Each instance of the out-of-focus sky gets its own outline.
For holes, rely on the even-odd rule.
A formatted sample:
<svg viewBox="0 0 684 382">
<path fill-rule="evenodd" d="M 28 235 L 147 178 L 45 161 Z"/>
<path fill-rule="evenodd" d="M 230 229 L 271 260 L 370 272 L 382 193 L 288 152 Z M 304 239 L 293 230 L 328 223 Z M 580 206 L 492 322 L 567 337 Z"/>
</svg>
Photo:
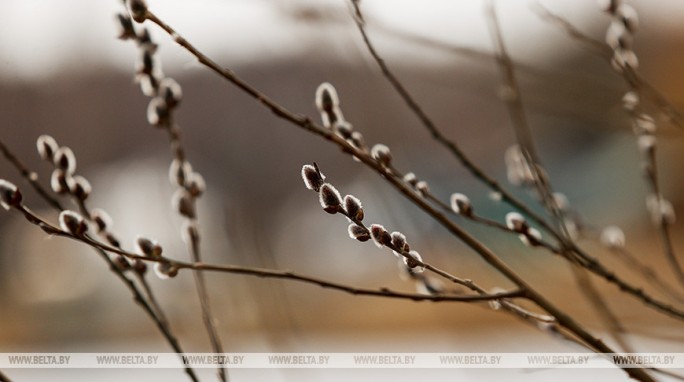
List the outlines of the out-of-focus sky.
<svg viewBox="0 0 684 382">
<path fill-rule="evenodd" d="M 346 0 L 307 0 L 285 1 L 259 0 L 150 0 L 151 9 L 201 48 L 232 64 L 243 63 L 267 57 L 297 55 L 311 44 L 327 40 L 332 48 L 346 38 L 334 32 L 341 22 L 348 24 L 349 6 Z M 0 4 L 0 79 L 38 80 L 61 71 L 66 67 L 110 65 L 120 68 L 130 67 L 126 46 L 113 40 L 113 14 L 121 9 L 119 0 L 67 0 L 63 1 L 41 0 L 3 0 Z M 440 0 L 425 2 L 405 0 L 363 0 L 362 6 L 372 25 L 378 25 L 459 46 L 489 50 L 490 42 L 482 14 L 483 0 L 456 1 Z M 552 33 L 541 39 L 549 30 L 530 10 L 532 1 L 499 1 L 502 23 L 508 43 L 516 47 L 516 56 L 536 61 L 559 36 Z M 645 24 L 656 20 L 660 31 L 678 28 L 684 11 L 684 3 L 661 0 L 645 2 L 639 10 Z M 546 6 L 581 26 L 590 26 L 602 17 L 594 0 L 580 1 L 543 1 Z M 192 61 L 185 53 L 167 53 L 166 64 L 187 65 Z M 323 16 L 324 29 L 320 23 L 304 23 L 300 17 Z M 422 60 L 425 56 L 405 55 L 407 60 Z M 385 54 L 393 54 L 388 45 L 383 47 Z"/>
</svg>

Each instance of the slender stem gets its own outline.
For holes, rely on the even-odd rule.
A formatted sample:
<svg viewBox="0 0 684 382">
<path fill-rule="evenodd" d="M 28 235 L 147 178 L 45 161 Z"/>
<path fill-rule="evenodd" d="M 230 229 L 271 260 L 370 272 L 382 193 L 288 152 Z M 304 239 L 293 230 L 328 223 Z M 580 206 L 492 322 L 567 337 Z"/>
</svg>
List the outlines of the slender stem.
<svg viewBox="0 0 684 382">
<path fill-rule="evenodd" d="M 674 291 L 673 288 L 656 275 L 654 270 L 641 262 L 630 252 L 623 248 L 615 248 L 612 252 L 627 265 L 642 275 L 642 277 L 665 294 L 677 302 L 684 303 L 684 296 Z"/>
<path fill-rule="evenodd" d="M 419 301 L 461 301 L 470 302 L 492 300 L 496 300 L 504 298 L 526 297 L 524 291 L 516 290 L 493 294 L 485 293 L 483 289 L 469 280 L 460 279 L 428 264 L 422 263 L 421 264 L 434 270 L 462 285 L 469 287 L 481 294 L 464 296 L 458 295 L 429 295 L 395 292 L 387 288 L 371 289 L 365 289 L 328 281 L 310 276 L 302 275 L 286 270 L 278 270 L 230 265 L 207 264 L 198 262 L 185 262 L 161 256 L 157 257 L 149 257 L 126 251 L 118 247 L 111 246 L 100 242 L 87 235 L 75 235 L 51 224 L 38 216 L 24 205 L 14 207 L 24 215 L 29 222 L 39 227 L 47 234 L 68 238 L 88 245 L 102 252 L 109 252 L 124 256 L 130 259 L 161 263 L 167 263 L 177 269 L 187 269 L 197 271 L 216 271 L 228 273 L 249 275 L 264 278 L 286 279 L 318 285 L 322 287 L 344 291 L 352 294 L 378 296 Z"/>
</svg>

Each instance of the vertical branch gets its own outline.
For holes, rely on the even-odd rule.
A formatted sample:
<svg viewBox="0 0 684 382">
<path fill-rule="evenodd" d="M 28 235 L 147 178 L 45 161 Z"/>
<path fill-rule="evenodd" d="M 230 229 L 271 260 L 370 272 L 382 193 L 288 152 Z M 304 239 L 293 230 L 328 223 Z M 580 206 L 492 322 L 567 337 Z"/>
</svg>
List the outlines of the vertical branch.
<svg viewBox="0 0 684 382">
<path fill-rule="evenodd" d="M 151 98 L 148 108 L 148 124 L 166 131 L 173 157 L 170 172 L 170 180 L 177 188 L 173 198 L 173 202 L 178 213 L 185 221 L 181 234 L 188 246 L 191 258 L 194 263 L 201 263 L 200 238 L 196 203 L 204 191 L 205 185 L 203 177 L 193 170 L 182 144 L 180 128 L 174 121 L 174 112 L 183 98 L 180 85 L 170 77 L 165 77 L 156 56 L 157 45 L 153 42 L 146 28 L 137 31 L 130 18 L 141 24 L 149 17 L 146 3 L 142 0 L 128 0 L 131 17 L 119 15 L 122 39 L 131 39 L 138 43 L 142 57 L 136 74 L 143 93 Z M 200 304 L 203 322 L 214 353 L 224 353 L 212 311 L 204 275 L 194 270 L 194 280 Z M 221 381 L 226 382 L 228 379 L 224 365 L 218 365 L 218 376 Z"/>
<path fill-rule="evenodd" d="M 680 285 L 684 288 L 684 271 L 675 252 L 669 227 L 674 223 L 675 215 L 671 203 L 663 197 L 659 181 L 656 154 L 656 123 L 650 115 L 641 112 L 640 96 L 643 92 L 637 78 L 638 58 L 633 49 L 633 40 L 639 24 L 637 11 L 628 5 L 615 0 L 608 3 L 603 9 L 612 19 L 606 33 L 606 42 L 612 53 L 611 64 L 613 69 L 625 79 L 631 89 L 623 97 L 623 107 L 631 117 L 638 146 L 641 152 L 645 178 L 651 193 L 647 196 L 646 204 L 658 229 L 663 245 L 664 254 L 669 263 Z"/>
<path fill-rule="evenodd" d="M 623 337 L 624 330 L 618 318 L 610 309 L 605 300 L 598 291 L 587 274 L 587 270 L 579 267 L 580 260 L 574 257 L 574 243 L 566 225 L 562 212 L 558 204 L 535 147 L 527 120 L 513 63 L 507 51 L 497 14 L 494 0 L 487 0 L 485 9 L 490 32 L 496 52 L 497 62 L 503 76 L 505 85 L 504 98 L 521 151 L 532 173 L 535 185 L 543 204 L 553 217 L 561 234 L 560 239 L 561 250 L 565 257 L 569 260 L 573 275 L 582 293 L 596 311 L 611 335 L 623 350 L 627 351 L 631 348 Z"/>
</svg>

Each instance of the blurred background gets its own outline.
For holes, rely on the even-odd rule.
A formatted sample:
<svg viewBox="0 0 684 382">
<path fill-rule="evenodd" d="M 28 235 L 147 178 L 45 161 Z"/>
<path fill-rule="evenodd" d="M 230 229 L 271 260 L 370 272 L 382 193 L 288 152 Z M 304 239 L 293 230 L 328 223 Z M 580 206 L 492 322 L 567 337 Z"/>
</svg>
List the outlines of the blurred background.
<svg viewBox="0 0 684 382">
<path fill-rule="evenodd" d="M 355 285 L 413 291 L 416 286 L 399 278 L 395 257 L 371 244 L 348 239 L 345 219 L 322 212 L 315 194 L 305 190 L 299 173 L 303 164 L 316 161 L 334 186 L 363 200 L 367 220 L 404 233 L 426 261 L 488 287 L 511 287 L 479 258 L 380 179 L 333 146 L 274 117 L 254 101 L 201 66 L 157 28 L 149 25 L 166 75 L 180 82 L 185 96 L 176 115 L 192 164 L 207 180 L 208 192 L 198 203 L 205 261 L 284 269 Z M 179 232 L 182 221 L 169 207 L 173 189 L 166 178 L 171 157 L 165 134 L 146 124 L 147 99 L 133 79 L 137 49 L 132 42 L 117 40 L 114 14 L 123 9 L 119 1 L 3 0 L 0 4 L 0 137 L 48 185 L 50 167 L 36 155 L 35 139 L 45 133 L 75 150 L 79 172 L 94 186 L 89 205 L 107 210 L 115 222 L 113 230 L 128 249 L 139 234 L 162 242 L 167 256 L 188 259 Z M 313 100 L 316 87 L 325 80 L 337 87 L 345 116 L 369 142 L 389 145 L 399 170 L 416 172 L 445 201 L 453 191 L 467 194 L 480 214 L 502 221 L 509 208 L 497 202 L 426 132 L 389 85 L 365 49 L 346 1 L 148 0 L 150 9 L 210 56 L 292 111 L 319 118 Z M 535 2 L 508 1 L 497 4 L 502 31 L 517 72 L 534 139 L 556 189 L 564 193 L 588 229 L 582 243 L 593 255 L 660 297 L 593 240 L 606 225 L 618 225 L 626 232 L 628 248 L 671 284 L 674 280 L 643 202 L 647 194 L 630 120 L 620 105 L 627 86 L 604 59 L 534 13 Z M 226 352 L 395 352 L 580 351 L 484 304 L 417 303 L 353 296 L 306 285 L 223 274 L 206 274 Z M 515 141 L 503 101 L 499 99 L 500 81 L 481 1 L 398 1 L 362 0 L 369 35 L 384 58 L 441 129 L 490 174 L 539 211 L 535 198 L 507 183 L 503 152 Z M 129 293 L 92 251 L 65 239 L 48 238 L 13 212 L 0 214 L 0 352 L 170 352 L 148 317 L 134 304 Z M 635 44 L 643 75 L 676 106 L 684 106 L 683 27 L 684 3 L 662 1 L 630 1 L 641 18 Z M 515 237 L 463 222 L 465 226 L 546 295 L 601 336 L 603 330 L 598 319 L 578 290 L 567 265 L 543 251 L 527 249 Z M 237 370 L 233 379 L 306 380 L 450 378 L 527 380 L 574 379 L 584 375 L 611 380 L 626 379 L 620 370 L 535 371 L 470 370 L 429 371 Z M 596 284 L 622 320 L 637 351 L 683 351 L 681 325 L 652 311 L 599 280 Z M 182 272 L 175 280 L 150 278 L 187 352 L 210 352 L 190 274 Z M 657 114 L 659 126 L 658 162 L 664 194 L 682 213 L 682 131 Z M 141 369 L 108 373 L 83 370 L 8 370 L 18 380 L 40 380 L 60 374 L 74 379 L 185 380 L 180 370 L 144 373 Z M 541 3 L 601 42 L 610 20 L 593 1 L 547 1 Z M 1 160 L 0 176 L 22 187 L 27 205 L 52 222 L 57 217 L 5 161 Z M 676 248 L 684 249 L 681 223 L 672 228 Z"/>
</svg>

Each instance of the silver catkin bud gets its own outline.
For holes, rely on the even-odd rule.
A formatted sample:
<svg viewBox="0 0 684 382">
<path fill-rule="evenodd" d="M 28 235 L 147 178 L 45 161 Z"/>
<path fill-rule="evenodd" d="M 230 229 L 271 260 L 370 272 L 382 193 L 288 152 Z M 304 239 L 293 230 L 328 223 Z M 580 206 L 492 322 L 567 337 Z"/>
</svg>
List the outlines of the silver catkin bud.
<svg viewBox="0 0 684 382">
<path fill-rule="evenodd" d="M 303 166 L 301 174 L 305 185 L 307 189 L 319 192 L 321 187 L 324 183 L 325 177 L 319 170 L 315 165 L 307 165 L 309 164 Z"/>
<path fill-rule="evenodd" d="M 346 195 L 344 198 L 344 208 L 346 212 L 350 219 L 357 221 L 362 221 L 364 217 L 364 212 L 360 200 L 352 195 Z"/>
<path fill-rule="evenodd" d="M 62 230 L 76 236 L 80 236 L 84 235 L 87 231 L 88 227 L 86 222 L 84 218 L 79 214 L 73 211 L 65 210 L 60 213 L 59 218 L 59 223 Z"/>
<path fill-rule="evenodd" d="M 0 204 L 3 208 L 8 209 L 11 207 L 17 207 L 21 205 L 22 200 L 23 196 L 17 186 L 10 182 L 4 179 L 0 179 Z"/>
<path fill-rule="evenodd" d="M 57 149 L 54 154 L 53 159 L 53 163 L 56 168 L 64 171 L 67 175 L 71 175 L 75 172 L 76 166 L 76 160 L 75 156 L 73 152 L 69 147 L 64 146 Z"/>
<path fill-rule="evenodd" d="M 377 246 L 381 248 L 385 246 L 391 246 L 392 241 L 390 233 L 381 225 L 377 224 L 372 224 L 370 227 L 371 236 Z"/>
<path fill-rule="evenodd" d="M 132 19 L 139 23 L 144 22 L 147 16 L 147 3 L 143 0 L 129 0 L 128 3 L 129 11 L 131 15 Z"/>
<path fill-rule="evenodd" d="M 348 227 L 348 233 L 351 238 L 357 240 L 361 242 L 367 242 L 370 238 L 370 232 L 364 227 L 358 225 L 352 222 Z"/>
<path fill-rule="evenodd" d="M 135 242 L 135 245 L 141 255 L 148 257 L 152 257 L 156 258 L 161 257 L 162 253 L 162 248 L 159 243 L 154 240 L 142 237 L 138 237 Z"/>
<path fill-rule="evenodd" d="M 467 196 L 463 194 L 459 193 L 455 193 L 451 195 L 450 200 L 451 208 L 455 213 L 460 214 L 466 216 L 472 216 L 473 212 L 472 204 Z"/>
<path fill-rule="evenodd" d="M 41 158 L 44 160 L 52 162 L 53 161 L 55 152 L 59 149 L 59 145 L 54 138 L 48 135 L 42 135 L 38 137 L 36 144 L 38 152 Z"/>
<path fill-rule="evenodd" d="M 506 226 L 512 231 L 520 233 L 523 233 L 527 231 L 528 227 L 527 223 L 524 217 L 520 213 L 514 212 L 509 212 L 505 218 L 506 222 Z"/>
<path fill-rule="evenodd" d="M 70 193 L 81 201 L 85 201 L 91 193 L 92 189 L 91 185 L 87 179 L 78 175 L 74 175 L 76 176 L 68 177 L 66 180 Z"/>
<path fill-rule="evenodd" d="M 390 165 L 392 160 L 392 156 L 390 150 L 386 145 L 382 144 L 375 144 L 371 149 L 371 157 L 378 162 L 381 166 L 386 167 Z"/>
<path fill-rule="evenodd" d="M 92 220 L 96 225 L 98 232 L 106 231 L 114 225 L 112 219 L 107 212 L 101 209 L 96 208 L 96 209 L 91 210 L 91 216 Z"/>
<path fill-rule="evenodd" d="M 59 169 L 54 169 L 51 175 L 51 179 L 50 184 L 53 191 L 58 194 L 66 194 L 69 190 L 69 186 L 67 182 L 67 175 L 63 170 Z"/>
<path fill-rule="evenodd" d="M 335 214 L 341 210 L 341 197 L 339 193 L 335 187 L 328 183 L 324 183 L 320 188 L 319 195 L 319 200 L 321 205 L 325 211 L 331 214 Z"/>
</svg>

